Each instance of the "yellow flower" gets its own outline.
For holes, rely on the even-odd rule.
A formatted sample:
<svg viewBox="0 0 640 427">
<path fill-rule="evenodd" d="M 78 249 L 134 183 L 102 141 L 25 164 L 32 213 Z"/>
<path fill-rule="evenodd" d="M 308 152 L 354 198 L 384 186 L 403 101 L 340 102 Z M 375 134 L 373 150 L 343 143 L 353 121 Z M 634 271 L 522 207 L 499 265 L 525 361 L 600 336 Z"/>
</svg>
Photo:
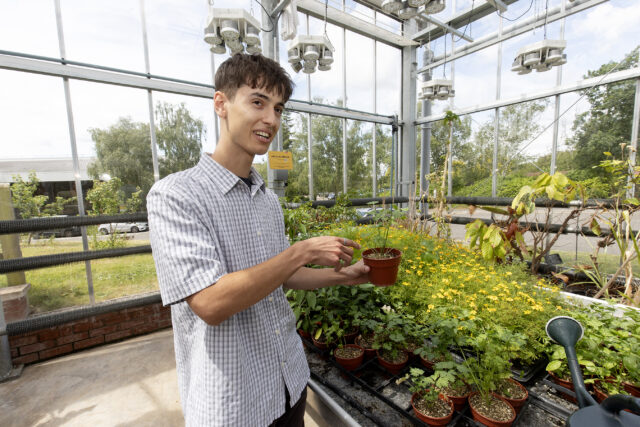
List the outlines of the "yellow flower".
<svg viewBox="0 0 640 427">
<path fill-rule="evenodd" d="M 405 286 L 409 286 L 410 284 L 409 282 L 405 281 L 404 281 L 401 283 Z"/>
<path fill-rule="evenodd" d="M 529 310 L 524 310 L 524 314 L 529 314 L 532 312 Z"/>
<path fill-rule="evenodd" d="M 556 307 L 557 310 L 561 310 L 562 308 L 563 307 L 559 305 L 557 306 Z"/>
<path fill-rule="evenodd" d="M 492 307 L 487 309 L 489 312 L 495 312 L 496 310 L 497 309 Z"/>
</svg>

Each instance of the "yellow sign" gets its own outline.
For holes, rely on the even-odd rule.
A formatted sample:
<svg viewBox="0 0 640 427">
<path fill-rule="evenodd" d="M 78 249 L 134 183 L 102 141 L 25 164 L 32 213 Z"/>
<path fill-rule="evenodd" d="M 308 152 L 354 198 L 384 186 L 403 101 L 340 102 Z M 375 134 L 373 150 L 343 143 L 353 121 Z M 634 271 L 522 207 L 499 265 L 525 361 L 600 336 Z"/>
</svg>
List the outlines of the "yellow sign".
<svg viewBox="0 0 640 427">
<path fill-rule="evenodd" d="M 293 161 L 291 152 L 269 151 L 268 154 L 269 167 L 272 169 L 291 170 L 293 169 Z"/>
</svg>

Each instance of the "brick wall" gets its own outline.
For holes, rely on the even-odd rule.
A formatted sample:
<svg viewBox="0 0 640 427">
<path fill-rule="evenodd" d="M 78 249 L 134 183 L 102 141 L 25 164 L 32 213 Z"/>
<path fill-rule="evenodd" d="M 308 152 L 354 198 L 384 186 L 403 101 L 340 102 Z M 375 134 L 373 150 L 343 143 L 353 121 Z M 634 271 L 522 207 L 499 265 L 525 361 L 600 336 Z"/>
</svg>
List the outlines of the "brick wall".
<svg viewBox="0 0 640 427">
<path fill-rule="evenodd" d="M 145 306 L 125 309 L 118 311 L 89 317 L 53 327 L 18 335 L 9 336 L 9 341 L 12 361 L 14 365 L 34 363 L 87 348 L 108 343 L 170 327 L 171 323 L 170 308 L 157 303 Z"/>
</svg>

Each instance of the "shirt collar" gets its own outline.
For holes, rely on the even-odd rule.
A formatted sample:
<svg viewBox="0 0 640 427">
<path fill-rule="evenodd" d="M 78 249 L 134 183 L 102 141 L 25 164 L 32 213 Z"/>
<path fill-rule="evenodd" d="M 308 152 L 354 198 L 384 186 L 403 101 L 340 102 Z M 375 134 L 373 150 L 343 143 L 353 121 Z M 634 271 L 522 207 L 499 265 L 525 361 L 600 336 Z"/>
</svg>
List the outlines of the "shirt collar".
<svg viewBox="0 0 640 427">
<path fill-rule="evenodd" d="M 241 182 L 241 179 L 236 175 L 217 162 L 212 158 L 210 153 L 203 153 L 197 167 L 216 184 L 225 195 L 239 183 Z M 254 195 L 256 191 L 261 190 L 264 194 L 266 185 L 259 173 L 251 166 L 250 175 L 253 184 L 251 190 L 251 194 Z"/>
</svg>

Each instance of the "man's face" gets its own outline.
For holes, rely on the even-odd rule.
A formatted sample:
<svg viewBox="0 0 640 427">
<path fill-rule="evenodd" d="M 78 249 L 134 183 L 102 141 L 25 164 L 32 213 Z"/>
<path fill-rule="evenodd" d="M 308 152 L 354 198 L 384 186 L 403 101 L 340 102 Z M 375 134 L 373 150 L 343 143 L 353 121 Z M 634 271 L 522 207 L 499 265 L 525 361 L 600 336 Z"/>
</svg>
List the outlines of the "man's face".
<svg viewBox="0 0 640 427">
<path fill-rule="evenodd" d="M 267 91 L 263 88 L 252 88 L 243 84 L 236 92 L 233 101 L 224 96 L 224 111 L 226 122 L 226 129 L 231 142 L 237 148 L 252 156 L 265 154 L 268 149 L 280 126 L 281 115 L 285 106 L 281 96 Z"/>
</svg>

